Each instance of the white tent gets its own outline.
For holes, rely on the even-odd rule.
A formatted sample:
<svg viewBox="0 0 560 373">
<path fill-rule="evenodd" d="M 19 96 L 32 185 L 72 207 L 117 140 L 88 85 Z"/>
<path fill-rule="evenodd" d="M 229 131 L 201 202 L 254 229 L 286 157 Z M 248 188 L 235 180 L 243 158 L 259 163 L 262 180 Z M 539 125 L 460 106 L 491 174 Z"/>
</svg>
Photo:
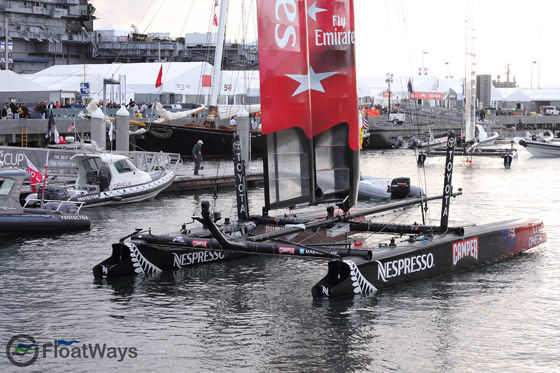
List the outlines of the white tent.
<svg viewBox="0 0 560 373">
<path fill-rule="evenodd" d="M 29 79 L 24 76 L 11 71 L 1 70 L 0 73 L 0 92 L 24 92 L 28 91 L 35 92 L 44 92 L 49 91 L 49 89 Z"/>
<path fill-rule="evenodd" d="M 210 92 L 209 82 L 210 84 L 213 66 L 205 62 L 175 62 L 171 63 L 137 63 L 125 64 L 119 63 L 109 64 L 69 65 L 56 65 L 27 77 L 35 82 L 54 90 L 65 90 L 80 91 L 80 83 L 85 81 L 90 83 L 90 98 L 101 98 L 103 90 L 103 79 L 119 79 L 119 75 L 126 76 L 127 92 L 131 91 L 140 94 L 161 94 L 168 93 L 180 95 L 191 95 L 208 96 Z M 227 71 L 222 74 L 220 94 L 231 96 L 241 94 L 247 94 L 253 88 L 259 88 L 259 71 Z M 156 88 L 155 84 L 161 67 L 162 73 L 162 85 Z"/>
</svg>

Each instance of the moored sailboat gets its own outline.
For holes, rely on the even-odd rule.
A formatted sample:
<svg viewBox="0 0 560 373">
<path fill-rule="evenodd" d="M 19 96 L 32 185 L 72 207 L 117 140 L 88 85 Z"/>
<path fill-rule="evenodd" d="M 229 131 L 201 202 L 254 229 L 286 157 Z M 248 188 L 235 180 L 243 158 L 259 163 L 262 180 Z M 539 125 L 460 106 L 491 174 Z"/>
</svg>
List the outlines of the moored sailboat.
<svg viewBox="0 0 560 373">
<path fill-rule="evenodd" d="M 279 225 L 258 235 L 254 230 L 225 232 L 224 224 L 217 226 L 218 216 L 211 213 L 208 202 L 203 202 L 200 220 L 206 229 L 204 243 L 185 237 L 136 237 L 136 243 L 141 239 L 163 252 L 173 246 L 181 245 L 193 255 L 184 262 L 195 263 L 193 257 L 217 260 L 237 255 L 260 254 L 315 257 L 330 260 L 328 274 L 312 290 L 313 297 L 337 297 L 376 292 L 386 282 L 391 286 L 478 266 L 509 257 L 546 241 L 543 223 L 539 219 L 513 220 L 481 226 L 453 227 L 448 226 L 451 199 L 462 193 L 453 191 L 452 176 L 456 139 L 453 133 L 448 134 L 443 192 L 441 196 L 429 197 L 424 196 L 353 212 L 358 196 L 359 165 L 358 126 L 356 113 L 357 97 L 355 75 L 353 1 L 347 0 L 338 2 L 318 1 L 309 6 L 306 0 L 293 1 L 293 6 L 276 7 L 268 1 L 260 0 L 258 4 L 262 93 L 265 101 L 263 105 L 263 133 L 265 137 L 265 211 L 252 229 L 261 228 L 271 221 Z M 429 200 L 442 200 L 440 224 L 435 225 L 364 221 L 366 216 L 417 205 L 423 212 Z M 320 204 L 339 206 L 341 212 L 337 215 L 331 207 L 324 218 L 293 219 L 284 227 L 280 226 L 281 219 L 268 217 L 269 210 L 300 205 L 311 206 Z M 390 235 L 389 242 L 378 247 L 357 244 L 360 238 L 349 240 L 348 234 L 359 236 L 361 232 L 376 232 Z M 338 235 L 338 240 L 297 240 L 289 237 L 308 232 L 310 237 L 317 239 L 317 231 L 327 229 Z M 323 43 L 315 36 L 335 31 L 336 26 L 345 31 L 335 46 Z M 243 162 L 235 163 L 239 181 L 236 187 L 238 198 L 247 201 L 243 179 Z M 146 272 L 134 247 L 128 246 L 123 251 L 131 265 Z M 116 261 L 102 263 L 94 271 L 98 277 L 109 277 L 112 266 L 118 265 Z M 238 208 L 238 224 L 250 224 L 248 206 L 241 204 Z M 284 42 L 275 36 L 276 25 L 291 37 Z M 407 238 L 398 243 L 394 235 Z"/>
</svg>

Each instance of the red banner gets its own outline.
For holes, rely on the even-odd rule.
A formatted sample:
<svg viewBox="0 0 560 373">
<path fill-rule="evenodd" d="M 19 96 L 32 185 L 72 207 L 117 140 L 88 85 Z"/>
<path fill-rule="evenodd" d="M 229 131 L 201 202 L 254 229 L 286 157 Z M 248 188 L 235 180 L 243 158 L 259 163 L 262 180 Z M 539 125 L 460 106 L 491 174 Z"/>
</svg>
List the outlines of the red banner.
<svg viewBox="0 0 560 373">
<path fill-rule="evenodd" d="M 355 63 L 355 39 L 353 5 L 353 0 L 332 1 L 328 0 L 258 0 L 259 59 L 261 84 L 262 133 L 266 134 L 297 126 L 303 129 L 307 137 L 311 138 L 340 123 L 348 123 L 350 128 L 349 138 L 350 146 L 353 150 L 359 150 L 359 126 L 357 112 L 358 104 Z"/>
<path fill-rule="evenodd" d="M 385 98 L 389 98 L 389 95 L 392 99 L 394 96 L 394 92 L 390 92 L 390 95 L 388 91 L 384 91 L 383 93 L 383 97 Z"/>
<path fill-rule="evenodd" d="M 410 93 L 410 99 L 419 99 L 438 100 L 443 100 L 443 94 L 439 92 L 414 92 Z"/>
</svg>

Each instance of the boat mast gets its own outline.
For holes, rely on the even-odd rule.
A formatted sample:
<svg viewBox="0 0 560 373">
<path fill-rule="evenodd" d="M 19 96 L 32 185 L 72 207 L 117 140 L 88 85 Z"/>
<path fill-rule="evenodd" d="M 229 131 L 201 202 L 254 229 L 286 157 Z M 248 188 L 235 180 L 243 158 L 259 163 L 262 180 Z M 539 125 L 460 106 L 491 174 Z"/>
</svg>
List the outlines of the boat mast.
<svg viewBox="0 0 560 373">
<path fill-rule="evenodd" d="M 474 15 L 473 12 L 473 2 L 468 0 L 467 1 L 465 43 L 465 105 L 466 121 L 465 125 L 466 129 L 465 136 L 466 141 L 472 140 L 475 136 L 474 126 L 475 116 L 475 97 L 474 99 L 475 73 L 473 69 L 475 61 L 475 55 L 473 52 L 473 38 L 472 31 L 473 33 L 472 19 Z"/>
<path fill-rule="evenodd" d="M 218 114 L 217 109 L 217 103 L 219 91 L 221 84 L 221 67 L 225 34 L 225 27 L 228 3 L 228 0 L 223 0 L 220 9 L 220 15 L 218 23 L 218 36 L 214 59 L 214 66 L 212 78 L 211 92 L 210 92 L 208 116 L 208 121 L 214 123 L 214 126 Z"/>
<path fill-rule="evenodd" d="M 8 71 L 9 69 L 9 58 L 8 41 L 9 43 L 8 29 L 9 25 L 8 24 L 8 17 L 9 16 L 5 15 L 6 19 L 5 17 L 5 70 Z"/>
</svg>

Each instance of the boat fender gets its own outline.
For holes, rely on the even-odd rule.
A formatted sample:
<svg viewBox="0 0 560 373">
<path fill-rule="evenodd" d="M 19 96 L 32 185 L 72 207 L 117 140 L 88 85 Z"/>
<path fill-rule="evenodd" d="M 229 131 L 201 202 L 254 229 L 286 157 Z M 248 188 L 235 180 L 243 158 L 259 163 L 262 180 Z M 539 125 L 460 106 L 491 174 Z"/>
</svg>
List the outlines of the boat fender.
<svg viewBox="0 0 560 373">
<path fill-rule="evenodd" d="M 113 201 L 117 201 L 118 202 L 122 201 L 122 197 L 120 196 L 116 196 L 112 198 Z"/>
</svg>

